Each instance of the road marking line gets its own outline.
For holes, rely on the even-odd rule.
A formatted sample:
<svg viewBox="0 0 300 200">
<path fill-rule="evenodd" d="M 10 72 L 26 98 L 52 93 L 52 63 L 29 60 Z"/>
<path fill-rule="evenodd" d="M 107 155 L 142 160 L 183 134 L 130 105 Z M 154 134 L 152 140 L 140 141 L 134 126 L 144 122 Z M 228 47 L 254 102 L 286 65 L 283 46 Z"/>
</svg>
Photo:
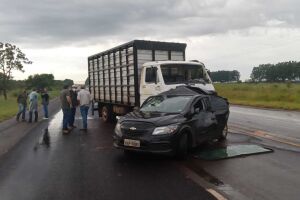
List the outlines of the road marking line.
<svg viewBox="0 0 300 200">
<path fill-rule="evenodd" d="M 181 165 L 177 165 L 179 168 L 186 176 L 188 178 L 198 185 L 202 188 L 203 188 L 212 195 L 218 200 L 227 200 L 227 198 L 226 198 L 218 192 L 216 190 L 212 189 L 211 184 L 206 181 L 206 180 L 201 177 L 195 172 L 187 167 Z"/>
<path fill-rule="evenodd" d="M 206 191 L 207 191 L 211 194 L 216 198 L 219 200 L 228 200 L 226 198 L 216 191 L 212 189 L 208 188 L 210 189 L 206 189 Z"/>
<path fill-rule="evenodd" d="M 253 136 L 262 138 L 271 140 L 282 143 L 287 144 L 293 146 L 300 147 L 300 143 L 297 142 L 298 139 L 296 138 L 287 137 L 279 136 L 275 134 L 268 132 L 260 130 L 251 130 L 237 126 L 233 125 L 229 125 L 229 129 L 233 130 L 233 132 L 232 133 L 248 135 L 249 136 Z M 238 132 L 235 132 L 236 129 L 238 129 Z M 294 141 L 290 141 L 293 140 L 295 140 Z M 296 143 L 295 141 L 296 140 Z"/>
<path fill-rule="evenodd" d="M 296 119 L 292 117 L 289 118 L 285 117 L 281 117 L 266 115 L 262 113 L 254 113 L 250 111 L 244 111 L 230 110 L 230 112 L 235 113 L 243 114 L 253 116 L 258 116 L 274 120 L 281 120 L 283 121 L 292 123 L 293 122 L 300 122 L 300 120 Z"/>
<path fill-rule="evenodd" d="M 264 138 L 279 142 L 287 144 L 298 147 L 300 147 L 300 144 L 293 142 L 289 141 L 285 138 L 281 138 L 277 137 L 270 133 L 258 130 L 254 132 L 253 135 Z"/>
</svg>

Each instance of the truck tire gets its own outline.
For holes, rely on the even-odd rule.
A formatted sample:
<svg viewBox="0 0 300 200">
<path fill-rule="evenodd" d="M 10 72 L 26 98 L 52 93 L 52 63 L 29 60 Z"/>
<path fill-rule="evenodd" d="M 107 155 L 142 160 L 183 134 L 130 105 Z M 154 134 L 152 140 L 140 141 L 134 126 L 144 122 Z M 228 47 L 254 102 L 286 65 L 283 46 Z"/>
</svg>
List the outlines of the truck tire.
<svg viewBox="0 0 300 200">
<path fill-rule="evenodd" d="M 105 106 L 103 106 L 101 112 L 102 120 L 106 123 L 111 121 L 111 109 L 110 111 L 109 107 Z"/>
<path fill-rule="evenodd" d="M 180 136 L 178 144 L 177 149 L 176 157 L 181 160 L 183 160 L 187 158 L 189 148 L 188 141 L 188 134 L 186 133 L 184 133 Z"/>
</svg>

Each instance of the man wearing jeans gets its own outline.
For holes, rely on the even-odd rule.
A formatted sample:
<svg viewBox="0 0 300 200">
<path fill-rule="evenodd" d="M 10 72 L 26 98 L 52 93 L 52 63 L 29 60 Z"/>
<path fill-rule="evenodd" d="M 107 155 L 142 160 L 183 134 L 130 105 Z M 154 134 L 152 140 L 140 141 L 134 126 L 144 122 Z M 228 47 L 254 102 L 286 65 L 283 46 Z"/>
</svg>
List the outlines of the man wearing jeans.
<svg viewBox="0 0 300 200">
<path fill-rule="evenodd" d="M 49 115 L 48 117 L 48 110 L 49 100 L 49 96 L 47 90 L 47 88 L 43 88 L 45 89 L 43 90 L 41 95 L 42 99 L 42 103 L 44 112 L 44 119 L 48 119 Z"/>
<path fill-rule="evenodd" d="M 29 95 L 29 121 L 27 122 L 32 123 L 33 113 L 34 115 L 34 121 L 37 122 L 38 120 L 38 92 L 37 94 L 35 87 Z"/>
<path fill-rule="evenodd" d="M 19 108 L 16 119 L 18 122 L 21 114 L 22 114 L 22 121 L 25 121 L 25 116 L 27 104 L 27 93 L 25 89 L 21 94 L 20 93 L 17 99 L 18 104 L 18 108 Z"/>
<path fill-rule="evenodd" d="M 66 85 L 63 88 L 63 89 L 60 94 L 61 107 L 63 112 L 63 134 L 67 134 L 69 133 L 68 124 L 70 120 L 71 111 L 72 103 L 70 95 L 69 87 L 70 86 Z"/>
<path fill-rule="evenodd" d="M 80 110 L 81 114 L 83 123 L 83 128 L 79 129 L 81 130 L 84 131 L 87 131 L 87 117 L 90 104 L 91 100 L 91 95 L 89 91 L 85 89 L 85 86 L 81 86 L 81 90 L 78 92 L 77 97 L 78 102 L 79 100 Z"/>
</svg>

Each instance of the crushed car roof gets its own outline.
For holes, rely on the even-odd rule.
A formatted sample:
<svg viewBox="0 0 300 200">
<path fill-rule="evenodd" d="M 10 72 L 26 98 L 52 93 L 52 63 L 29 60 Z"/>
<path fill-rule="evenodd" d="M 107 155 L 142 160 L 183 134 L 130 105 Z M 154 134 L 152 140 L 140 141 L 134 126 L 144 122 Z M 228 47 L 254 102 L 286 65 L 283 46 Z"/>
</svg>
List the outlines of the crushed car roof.
<svg viewBox="0 0 300 200">
<path fill-rule="evenodd" d="M 180 95 L 209 95 L 216 94 L 215 92 L 207 91 L 196 87 L 188 86 L 177 86 L 176 88 L 172 89 L 169 90 L 161 93 L 159 95 L 173 96 Z"/>
</svg>

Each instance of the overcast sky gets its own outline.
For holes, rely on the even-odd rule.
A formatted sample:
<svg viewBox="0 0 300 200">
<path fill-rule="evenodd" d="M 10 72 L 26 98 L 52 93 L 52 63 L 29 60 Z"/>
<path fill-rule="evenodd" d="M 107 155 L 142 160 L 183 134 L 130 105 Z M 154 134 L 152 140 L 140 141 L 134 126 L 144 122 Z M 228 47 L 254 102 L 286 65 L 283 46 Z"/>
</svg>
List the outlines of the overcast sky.
<svg viewBox="0 0 300 200">
<path fill-rule="evenodd" d="M 53 73 L 56 79 L 70 78 L 76 81 L 84 81 L 87 76 L 87 57 L 91 55 L 123 43 L 136 39 L 182 42 L 187 43 L 187 59 L 197 59 L 205 63 L 206 67 L 212 71 L 221 70 L 240 70 L 243 79 L 248 79 L 253 66 L 265 63 L 274 63 L 292 60 L 300 61 L 300 0 L 187 0 L 183 1 L 177 0 L 149 0 L 145 1 L 133 0 L 30 0 L 23 1 L 17 0 L 1 0 L 0 13 L 0 41 L 13 43 L 20 47 L 34 63 L 25 67 L 25 73 L 14 73 L 15 79 L 26 79 L 30 74 L 43 73 Z"/>
</svg>

